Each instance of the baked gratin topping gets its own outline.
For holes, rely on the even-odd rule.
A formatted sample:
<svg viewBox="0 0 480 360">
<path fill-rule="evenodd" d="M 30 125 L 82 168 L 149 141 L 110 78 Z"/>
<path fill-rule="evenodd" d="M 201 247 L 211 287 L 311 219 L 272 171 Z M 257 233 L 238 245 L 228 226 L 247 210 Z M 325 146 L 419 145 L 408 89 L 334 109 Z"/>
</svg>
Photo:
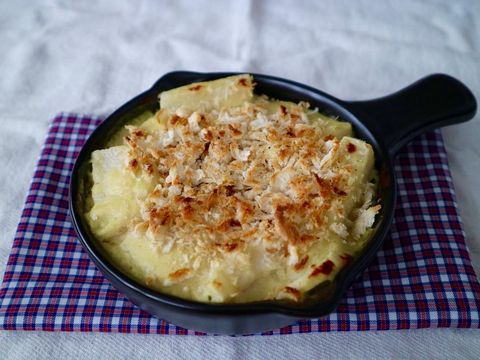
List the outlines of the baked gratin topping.
<svg viewBox="0 0 480 360">
<path fill-rule="evenodd" d="M 285 298 L 300 302 L 305 293 L 319 283 L 332 278 L 363 245 L 380 207 L 375 205 L 374 158 L 371 145 L 352 137 L 351 125 L 323 115 L 306 104 L 277 101 L 253 94 L 254 82 L 250 75 L 240 75 L 214 81 L 194 84 L 168 91 L 160 94 L 160 110 L 152 116 L 129 125 L 122 131 L 123 143 L 92 153 L 92 207 L 86 215 L 93 232 L 118 265 L 136 279 L 157 290 L 190 299 L 207 302 L 241 302 Z"/>
</svg>

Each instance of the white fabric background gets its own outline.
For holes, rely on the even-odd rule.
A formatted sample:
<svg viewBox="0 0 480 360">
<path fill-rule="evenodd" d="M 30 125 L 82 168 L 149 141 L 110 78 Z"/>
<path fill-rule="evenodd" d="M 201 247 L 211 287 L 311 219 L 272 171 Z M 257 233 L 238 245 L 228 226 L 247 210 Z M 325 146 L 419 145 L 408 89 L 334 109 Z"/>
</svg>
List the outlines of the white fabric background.
<svg viewBox="0 0 480 360">
<path fill-rule="evenodd" d="M 8 1 L 0 1 L 0 271 L 3 272 L 23 203 L 49 120 L 60 111 L 105 114 L 151 85 L 161 74 L 180 69 L 203 71 L 252 71 L 285 77 L 317 87 L 343 99 L 365 99 L 383 95 L 398 89 L 429 73 L 444 72 L 463 80 L 480 99 L 480 1 L 394 1 L 196 1 Z M 354 358 L 478 358 L 480 353 L 480 332 L 473 330 L 431 330 L 354 333 L 330 333 L 259 338 L 149 336 L 110 334 L 0 332 L 0 357 L 9 359 L 100 358 L 280 358 L 302 359 L 327 357 Z M 480 207 L 478 180 L 480 174 L 479 115 L 472 122 L 443 130 L 471 256 L 478 275 L 480 268 L 480 223 L 477 218 Z"/>
</svg>

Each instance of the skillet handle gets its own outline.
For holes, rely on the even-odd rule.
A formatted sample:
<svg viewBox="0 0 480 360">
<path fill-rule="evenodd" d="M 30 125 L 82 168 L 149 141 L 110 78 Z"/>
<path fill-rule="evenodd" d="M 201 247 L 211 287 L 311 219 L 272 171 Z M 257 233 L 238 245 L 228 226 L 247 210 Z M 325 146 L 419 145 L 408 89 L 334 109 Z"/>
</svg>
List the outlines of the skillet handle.
<svg viewBox="0 0 480 360">
<path fill-rule="evenodd" d="M 174 88 L 190 84 L 194 82 L 199 82 L 234 75 L 238 73 L 230 72 L 206 73 L 187 71 L 174 71 L 168 73 L 164 75 L 159 79 L 154 84 L 151 89 L 157 93 Z"/>
<path fill-rule="evenodd" d="M 372 131 L 377 138 L 383 141 L 392 157 L 406 144 L 415 137 L 429 130 L 470 120 L 475 115 L 477 106 L 475 98 L 470 90 L 458 80 L 445 74 L 433 74 L 421 79 L 409 86 L 393 94 L 380 98 L 371 100 L 346 102 L 346 106 Z"/>
</svg>

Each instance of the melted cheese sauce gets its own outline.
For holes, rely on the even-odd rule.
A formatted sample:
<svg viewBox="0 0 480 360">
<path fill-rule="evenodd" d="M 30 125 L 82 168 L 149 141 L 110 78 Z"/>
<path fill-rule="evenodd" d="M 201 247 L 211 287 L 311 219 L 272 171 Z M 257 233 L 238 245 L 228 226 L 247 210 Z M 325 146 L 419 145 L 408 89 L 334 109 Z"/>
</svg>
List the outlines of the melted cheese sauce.
<svg viewBox="0 0 480 360">
<path fill-rule="evenodd" d="M 374 158 L 371 146 L 364 141 L 354 138 L 350 124 L 333 119 L 309 108 L 308 104 L 277 101 L 253 94 L 254 82 L 250 75 L 240 75 L 215 81 L 193 84 L 160 94 L 160 110 L 148 119 L 135 122 L 122 131 L 123 140 L 92 153 L 92 207 L 86 214 L 91 230 L 119 267 L 136 280 L 158 291 L 197 301 L 222 303 L 282 299 L 301 301 L 305 293 L 320 283 L 334 277 L 338 272 L 363 245 L 380 207 L 375 205 Z"/>
</svg>

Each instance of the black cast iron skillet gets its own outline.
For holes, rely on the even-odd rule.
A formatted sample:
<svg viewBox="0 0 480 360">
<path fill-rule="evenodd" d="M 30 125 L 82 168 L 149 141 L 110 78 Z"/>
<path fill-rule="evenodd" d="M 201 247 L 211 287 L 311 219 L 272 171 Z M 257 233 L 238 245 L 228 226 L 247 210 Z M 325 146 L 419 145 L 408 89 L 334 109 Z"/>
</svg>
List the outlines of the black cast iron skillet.
<svg viewBox="0 0 480 360">
<path fill-rule="evenodd" d="M 155 83 L 152 88 L 132 99 L 109 116 L 92 134 L 83 147 L 76 161 L 71 176 L 69 205 L 73 223 L 83 246 L 98 268 L 114 286 L 142 309 L 160 318 L 186 328 L 213 333 L 234 334 L 253 333 L 285 326 L 301 319 L 322 317 L 333 311 L 354 279 L 361 274 L 376 255 L 392 222 L 396 196 L 396 176 L 392 166 L 392 161 L 399 149 L 416 136 L 428 130 L 469 120 L 476 113 L 476 101 L 471 92 L 459 81 L 449 76 L 441 74 L 430 75 L 394 94 L 374 100 L 349 102 L 340 100 L 317 89 L 284 79 L 253 73 L 256 84 L 255 92 L 279 99 L 293 101 L 307 101 L 325 113 L 337 116 L 353 125 L 356 136 L 369 142 L 374 148 L 377 168 L 380 174 L 379 193 L 382 209 L 374 225 L 374 235 L 359 255 L 331 281 L 321 284 L 306 296 L 306 300 L 299 304 L 275 301 L 240 304 L 208 304 L 185 300 L 153 291 L 134 281 L 112 264 L 108 257 L 94 239 L 83 217 L 84 201 L 90 185 L 86 175 L 92 151 L 105 147 L 106 141 L 118 130 L 135 117 L 147 110 L 156 111 L 158 107 L 158 94 L 163 91 L 194 82 L 211 80 L 236 74 L 232 73 L 199 73 L 178 71 L 166 74 Z"/>
</svg>

